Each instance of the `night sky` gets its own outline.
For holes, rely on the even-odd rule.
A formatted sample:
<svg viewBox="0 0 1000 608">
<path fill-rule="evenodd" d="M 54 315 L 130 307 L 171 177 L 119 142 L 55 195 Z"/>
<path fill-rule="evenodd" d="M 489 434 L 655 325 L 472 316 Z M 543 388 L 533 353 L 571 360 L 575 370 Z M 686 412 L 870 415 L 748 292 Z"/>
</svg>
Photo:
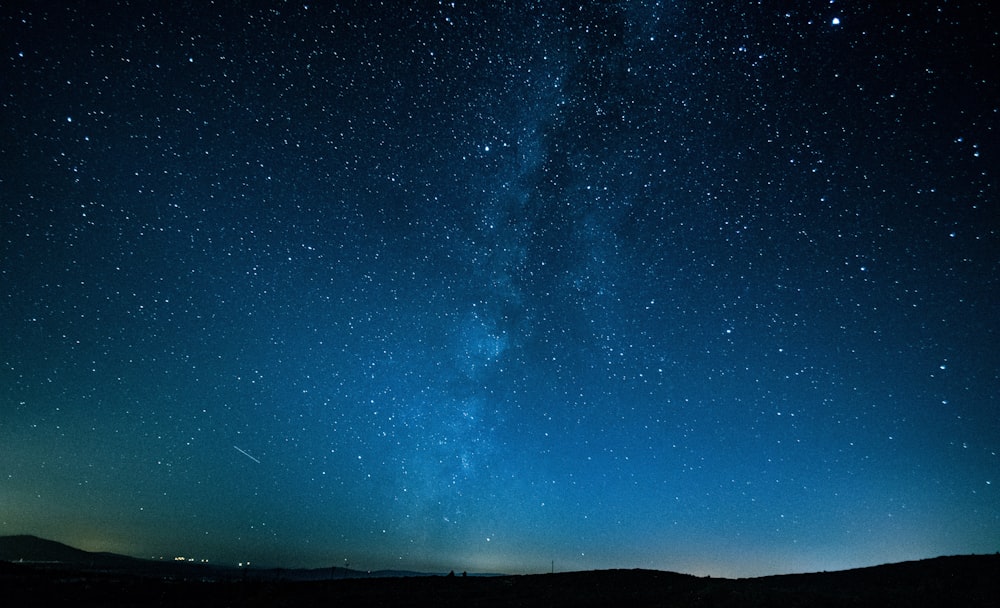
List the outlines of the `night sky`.
<svg viewBox="0 0 1000 608">
<path fill-rule="evenodd" d="M 508 572 L 644 567 L 724 577 L 812 571 L 1000 549 L 1000 144 L 1000 26 L 990 2 L 745 2 L 252 3 L 194 2 L 2 2 L 0 21 L 0 534 L 34 534 L 82 547 L 146 557 L 181 555 L 223 564 Z"/>
</svg>

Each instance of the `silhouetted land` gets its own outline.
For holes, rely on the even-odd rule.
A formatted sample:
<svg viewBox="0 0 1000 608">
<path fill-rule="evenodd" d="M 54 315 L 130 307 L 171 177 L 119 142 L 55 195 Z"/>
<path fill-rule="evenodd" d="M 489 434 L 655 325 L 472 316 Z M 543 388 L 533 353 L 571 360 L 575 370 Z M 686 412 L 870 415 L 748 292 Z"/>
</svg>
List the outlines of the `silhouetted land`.
<svg viewBox="0 0 1000 608">
<path fill-rule="evenodd" d="M 66 567 L 60 564 L 35 564 L 0 562 L 0 587 L 5 605 L 124 606 L 436 606 L 526 607 L 611 606 L 717 607 L 742 606 L 822 607 L 847 606 L 951 606 L 1000 607 L 1000 555 L 944 557 L 837 572 L 775 576 L 749 579 L 719 579 L 648 570 L 612 570 L 518 576 L 472 577 L 422 576 L 311 581 L 253 578 L 244 580 L 221 577 L 207 579 Z M 204 575 L 208 570 L 190 570 Z"/>
</svg>

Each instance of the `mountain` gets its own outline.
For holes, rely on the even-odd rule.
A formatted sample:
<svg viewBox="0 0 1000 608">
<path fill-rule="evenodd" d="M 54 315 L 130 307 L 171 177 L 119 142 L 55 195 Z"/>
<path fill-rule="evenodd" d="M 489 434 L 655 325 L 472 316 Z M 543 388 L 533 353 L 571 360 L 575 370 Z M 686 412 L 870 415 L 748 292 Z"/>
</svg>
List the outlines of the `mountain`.
<svg viewBox="0 0 1000 608">
<path fill-rule="evenodd" d="M 341 567 L 312 569 L 254 568 L 248 569 L 197 563 L 141 559 L 113 553 L 84 551 L 58 542 L 29 535 L 0 536 L 0 561 L 23 563 L 51 568 L 125 573 L 146 576 L 162 576 L 175 578 L 210 579 L 223 580 L 244 579 L 283 581 L 311 581 L 337 579 L 380 578 L 430 576 L 426 573 L 393 570 L 373 571 L 360 571 Z"/>
<path fill-rule="evenodd" d="M 17 535 L 13 536 L 0 536 L 0 560 L 15 563 L 22 563 L 52 569 L 113 572 L 134 574 L 144 576 L 196 577 L 213 576 L 218 569 L 198 568 L 204 564 L 197 564 L 148 560 L 107 552 L 89 552 L 54 541 L 29 535 Z"/>
<path fill-rule="evenodd" d="M 107 569 L 122 570 L 139 569 L 148 564 L 157 564 L 157 562 L 106 552 L 89 552 L 54 541 L 29 535 L 16 535 L 14 536 L 0 536 L 0 560 L 12 562 L 23 562 L 35 564 L 58 565 L 67 567 L 88 569 Z"/>
<path fill-rule="evenodd" d="M 50 563 L 86 564 L 95 554 L 72 547 L 58 542 L 29 535 L 0 536 L 0 560 L 15 562 L 20 561 Z"/>
<path fill-rule="evenodd" d="M 0 588 L 11 605 L 151 606 L 276 605 L 317 606 L 514 606 L 671 606 L 677 608 L 723 606 L 837 606 L 868 607 L 894 605 L 914 607 L 955 606 L 993 608 L 1000 605 L 1000 554 L 951 556 L 841 571 L 733 579 L 702 577 L 651 570 L 610 570 L 515 576 L 432 576 L 406 572 L 364 573 L 342 569 L 292 570 L 287 569 L 253 570 L 226 568 L 180 562 L 158 562 L 105 553 L 92 553 L 31 536 L 0 537 Z"/>
</svg>

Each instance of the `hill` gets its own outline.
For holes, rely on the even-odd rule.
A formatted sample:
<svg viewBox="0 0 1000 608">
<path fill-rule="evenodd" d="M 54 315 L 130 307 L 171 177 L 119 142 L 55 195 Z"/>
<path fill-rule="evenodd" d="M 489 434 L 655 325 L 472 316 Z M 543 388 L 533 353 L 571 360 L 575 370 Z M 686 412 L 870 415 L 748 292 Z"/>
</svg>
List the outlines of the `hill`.
<svg viewBox="0 0 1000 608">
<path fill-rule="evenodd" d="M 386 578 L 428 576 L 427 573 L 395 570 L 373 571 L 359 571 L 342 567 L 313 569 L 243 568 L 198 563 L 142 559 L 108 552 L 89 552 L 54 541 L 30 535 L 0 536 L 0 561 L 29 565 L 36 568 L 55 569 L 85 573 L 101 572 L 181 579 L 218 580 L 315 581 L 321 580 L 365 578 Z"/>
<path fill-rule="evenodd" d="M 13 604 L 95 606 L 261 606 L 284 605 L 307 606 L 525 606 L 669 606 L 678 608 L 722 606 L 848 606 L 857 607 L 899 605 L 915 607 L 960 606 L 992 608 L 1000 604 L 1000 554 L 952 556 L 835 572 L 785 575 L 745 579 L 721 579 L 650 570 L 611 570 L 516 576 L 477 577 L 401 576 L 382 578 L 345 577 L 334 580 L 316 580 L 318 571 L 262 571 L 248 578 L 242 570 L 205 578 L 204 572 L 221 573 L 191 565 L 191 570 L 150 570 L 147 564 L 170 565 L 120 556 L 122 567 L 110 571 L 72 565 L 112 555 L 91 553 L 32 537 L 0 537 L 0 574 L 0 586 Z M 124 567 L 127 562 L 140 565 L 133 569 Z"/>
<path fill-rule="evenodd" d="M 75 564 L 81 564 L 86 562 L 95 554 L 85 551 L 57 542 L 29 535 L 0 536 L 0 560 L 15 562 L 15 561 L 38 562 L 55 562 Z"/>
</svg>

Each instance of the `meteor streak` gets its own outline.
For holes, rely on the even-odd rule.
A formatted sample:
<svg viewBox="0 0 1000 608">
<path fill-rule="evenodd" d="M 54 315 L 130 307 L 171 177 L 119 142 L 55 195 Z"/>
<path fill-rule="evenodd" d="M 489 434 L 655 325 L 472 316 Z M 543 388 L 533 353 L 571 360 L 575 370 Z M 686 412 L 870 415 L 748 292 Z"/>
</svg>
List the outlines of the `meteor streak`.
<svg viewBox="0 0 1000 608">
<path fill-rule="evenodd" d="M 258 459 L 251 455 L 247 452 L 235 445 L 233 447 L 242 454 L 259 464 L 262 463 Z"/>
</svg>

